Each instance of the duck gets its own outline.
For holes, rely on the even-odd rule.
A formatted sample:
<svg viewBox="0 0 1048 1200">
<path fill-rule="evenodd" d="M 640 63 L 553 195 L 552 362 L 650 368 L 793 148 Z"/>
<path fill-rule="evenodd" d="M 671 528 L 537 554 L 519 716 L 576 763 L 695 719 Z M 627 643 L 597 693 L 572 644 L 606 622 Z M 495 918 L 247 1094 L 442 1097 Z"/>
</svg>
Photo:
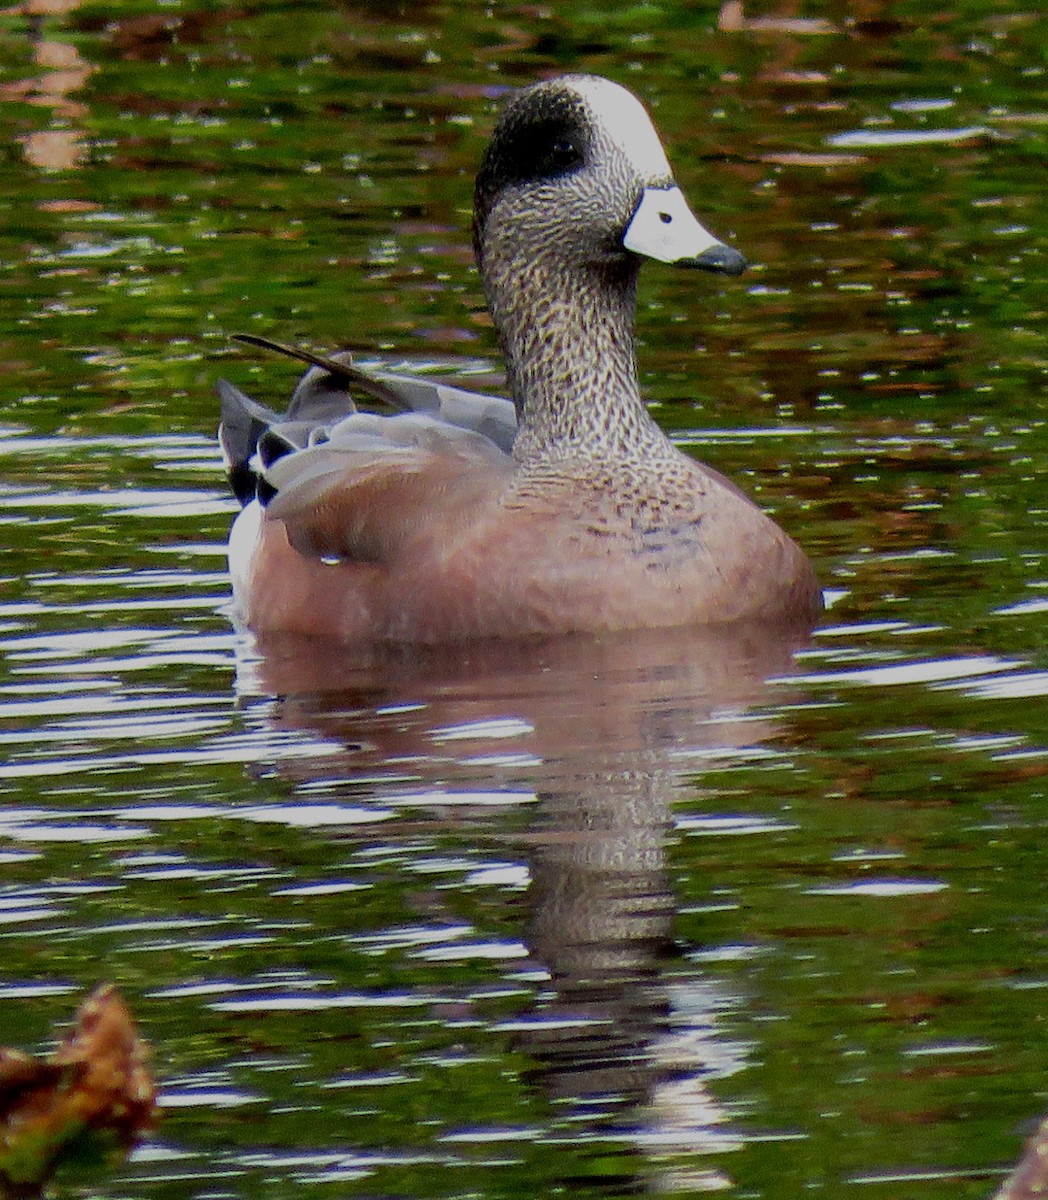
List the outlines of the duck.
<svg viewBox="0 0 1048 1200">
<path fill-rule="evenodd" d="M 633 92 L 601 76 L 571 74 L 522 86 L 504 100 L 476 176 L 472 236 L 480 279 L 505 361 L 508 397 L 481 394 L 408 374 L 363 371 L 344 352 L 326 357 L 272 344 L 311 364 L 280 414 L 222 380 L 220 441 L 230 481 L 242 508 L 232 524 L 228 552 L 235 619 L 257 634 L 297 634 L 353 642 L 425 644 L 743 622 L 813 625 L 822 607 L 813 567 L 799 546 L 732 481 L 675 446 L 652 417 L 638 387 L 634 340 L 637 278 L 644 258 L 730 277 L 742 273 L 747 260 L 701 225 L 678 186 L 649 113 Z M 385 412 L 359 408 L 354 395 L 376 402 Z"/>
</svg>

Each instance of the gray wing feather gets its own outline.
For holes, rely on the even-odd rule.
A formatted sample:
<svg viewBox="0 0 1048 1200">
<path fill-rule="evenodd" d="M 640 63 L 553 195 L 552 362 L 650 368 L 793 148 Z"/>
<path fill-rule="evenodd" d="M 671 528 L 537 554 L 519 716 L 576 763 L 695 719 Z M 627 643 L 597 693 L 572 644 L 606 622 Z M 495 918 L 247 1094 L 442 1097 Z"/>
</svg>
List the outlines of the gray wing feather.
<svg viewBox="0 0 1048 1200">
<path fill-rule="evenodd" d="M 401 413 L 388 416 L 357 412 L 331 427 L 324 437 L 316 436 L 308 447 L 279 457 L 262 469 L 262 477 L 273 494 L 268 506 L 274 516 L 287 517 L 320 502 L 328 491 L 355 476 L 359 479 L 393 467 L 399 472 L 410 473 L 423 469 L 436 456 L 457 456 L 477 463 L 506 464 L 507 456 L 490 439 L 473 430 L 452 426 L 441 419 L 426 413 Z"/>
<path fill-rule="evenodd" d="M 518 425 L 513 401 L 496 396 L 472 392 L 414 376 L 386 373 L 369 374 L 352 365 L 345 352 L 325 358 L 258 339 L 240 338 L 312 363 L 297 384 L 285 415 L 274 412 L 222 379 L 218 384 L 221 406 L 220 439 L 230 479 L 238 499 L 245 504 L 256 496 L 271 502 L 275 490 L 291 489 L 297 508 L 306 494 L 320 494 L 337 472 L 362 464 L 362 454 L 390 464 L 392 455 L 424 451 L 500 459 L 511 453 Z M 400 410 L 389 415 L 358 412 L 350 390 Z M 323 446 L 323 458 L 311 454 Z"/>
</svg>

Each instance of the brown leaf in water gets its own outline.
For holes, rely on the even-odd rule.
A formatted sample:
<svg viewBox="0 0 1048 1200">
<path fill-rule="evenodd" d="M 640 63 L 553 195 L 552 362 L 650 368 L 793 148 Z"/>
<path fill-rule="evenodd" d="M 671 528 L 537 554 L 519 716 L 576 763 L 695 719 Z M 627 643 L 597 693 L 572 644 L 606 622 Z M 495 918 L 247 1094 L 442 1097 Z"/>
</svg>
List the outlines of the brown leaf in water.
<svg viewBox="0 0 1048 1200">
<path fill-rule="evenodd" d="M 155 1085 L 147 1065 L 149 1049 L 139 1036 L 129 1009 L 116 988 L 106 984 L 92 992 L 77 1011 L 74 1027 L 46 1062 L 11 1048 L 0 1048 L 0 1193 L 7 1199 L 36 1196 L 59 1165 L 68 1161 L 94 1161 L 125 1154 L 155 1122 Z"/>
</svg>

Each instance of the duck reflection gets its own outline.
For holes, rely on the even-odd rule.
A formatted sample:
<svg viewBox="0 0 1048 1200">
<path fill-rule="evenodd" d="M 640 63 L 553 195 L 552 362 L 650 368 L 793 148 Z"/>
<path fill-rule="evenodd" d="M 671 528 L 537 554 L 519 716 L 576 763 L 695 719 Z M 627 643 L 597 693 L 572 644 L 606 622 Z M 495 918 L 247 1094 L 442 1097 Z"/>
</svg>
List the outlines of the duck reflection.
<svg viewBox="0 0 1048 1200">
<path fill-rule="evenodd" d="M 703 1165 L 679 1178 L 680 1158 L 730 1146 L 722 1113 L 703 1086 L 709 1075 L 737 1068 L 737 1051 L 712 1036 L 713 1016 L 719 1002 L 700 977 L 669 985 L 664 979 L 676 906 L 665 855 L 674 801 L 706 763 L 772 735 L 774 720 L 754 711 L 772 677 L 788 674 L 805 630 L 763 627 L 651 630 L 599 637 L 479 644 L 467 648 L 357 652 L 299 639 L 267 639 L 256 644 L 257 657 L 242 663 L 240 692 L 276 696 L 269 718 L 279 728 L 309 729 L 349 749 L 349 762 L 362 777 L 405 766 L 436 790 L 482 781 L 487 791 L 533 789 L 538 802 L 527 828 L 501 832 L 526 860 L 530 880 L 524 941 L 547 976 L 529 1011 L 509 1024 L 517 1047 L 531 1057 L 534 1077 L 576 1134 L 601 1128 L 638 1143 L 660 1189 L 720 1187 L 728 1181 Z M 493 732 L 511 733 L 508 752 L 492 752 Z M 331 759 L 317 759 L 316 774 L 331 779 Z M 308 779 L 308 765 L 298 762 L 293 772 Z"/>
<path fill-rule="evenodd" d="M 83 59 L 73 41 L 49 36 L 44 21 L 50 17 L 59 17 L 79 7 L 81 0 L 26 0 L 8 13 L 17 12 L 27 17 L 27 33 L 34 63 L 40 70 L 38 75 L 0 85 L 0 100 L 17 100 L 48 108 L 52 115 L 50 128 L 32 131 L 20 138 L 25 159 L 32 166 L 47 172 L 76 169 L 86 164 L 88 149 L 84 132 L 78 127 L 89 111 L 86 105 L 72 98 L 86 83 L 96 68 Z"/>
</svg>

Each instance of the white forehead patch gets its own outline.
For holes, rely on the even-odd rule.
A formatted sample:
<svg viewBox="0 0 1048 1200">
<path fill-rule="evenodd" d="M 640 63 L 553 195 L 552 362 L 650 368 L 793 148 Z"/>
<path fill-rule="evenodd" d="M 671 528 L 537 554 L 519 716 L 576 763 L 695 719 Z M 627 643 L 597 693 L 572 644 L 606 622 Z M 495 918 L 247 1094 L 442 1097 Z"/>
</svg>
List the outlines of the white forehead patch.
<svg viewBox="0 0 1048 1200">
<path fill-rule="evenodd" d="M 565 84 L 582 97 L 601 126 L 603 134 L 627 157 L 642 178 L 649 182 L 668 182 L 672 177 L 672 172 L 659 136 L 648 113 L 638 98 L 625 88 L 606 79 L 594 76 L 581 76 L 564 80 Z"/>
</svg>

